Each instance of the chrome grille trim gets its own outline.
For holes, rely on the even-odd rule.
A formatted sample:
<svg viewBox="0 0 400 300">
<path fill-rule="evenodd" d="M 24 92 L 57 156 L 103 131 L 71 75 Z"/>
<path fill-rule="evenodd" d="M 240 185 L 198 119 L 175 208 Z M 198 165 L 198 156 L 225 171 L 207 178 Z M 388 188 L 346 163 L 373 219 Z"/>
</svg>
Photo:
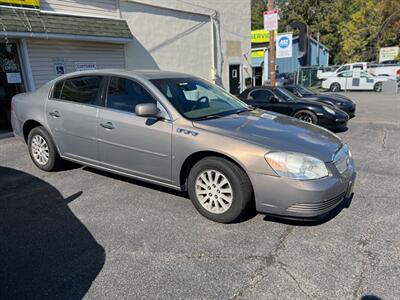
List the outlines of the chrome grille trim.
<svg viewBox="0 0 400 300">
<path fill-rule="evenodd" d="M 333 207 L 335 206 L 343 200 L 345 196 L 345 193 L 343 193 L 338 196 L 328 200 L 316 203 L 302 203 L 294 204 L 288 207 L 286 211 L 303 213 L 308 212 L 315 212 L 319 211 L 328 210 Z"/>
</svg>

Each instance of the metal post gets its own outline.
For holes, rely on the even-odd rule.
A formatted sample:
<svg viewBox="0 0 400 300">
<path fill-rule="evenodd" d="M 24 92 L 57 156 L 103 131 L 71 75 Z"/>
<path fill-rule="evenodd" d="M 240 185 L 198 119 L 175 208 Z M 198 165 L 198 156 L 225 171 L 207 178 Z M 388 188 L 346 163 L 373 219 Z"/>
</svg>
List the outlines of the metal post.
<svg viewBox="0 0 400 300">
<path fill-rule="evenodd" d="M 269 60 L 270 82 L 270 86 L 275 87 L 276 83 L 276 78 L 275 65 L 276 55 L 275 40 L 274 31 L 269 31 Z M 268 0 L 268 11 L 272 11 L 273 9 L 273 0 Z"/>
</svg>

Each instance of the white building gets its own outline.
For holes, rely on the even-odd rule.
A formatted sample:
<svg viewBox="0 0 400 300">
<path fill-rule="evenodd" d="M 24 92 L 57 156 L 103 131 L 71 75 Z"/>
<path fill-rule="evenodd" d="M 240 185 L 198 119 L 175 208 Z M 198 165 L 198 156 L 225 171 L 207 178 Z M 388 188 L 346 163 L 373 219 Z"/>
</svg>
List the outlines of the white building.
<svg viewBox="0 0 400 300">
<path fill-rule="evenodd" d="M 251 21 L 250 0 L 139 0 L 135 1 L 123 0 L 8 0 L 2 0 L 0 7 L 0 19 L 2 26 L 0 33 L 0 128 L 4 123 L 12 96 L 17 93 L 34 90 L 46 82 L 61 74 L 83 69 L 120 68 L 134 69 L 153 68 L 190 73 L 220 84 L 232 93 L 238 93 L 244 88 L 244 79 L 251 76 L 251 67 L 250 56 L 251 50 L 250 33 Z"/>
</svg>

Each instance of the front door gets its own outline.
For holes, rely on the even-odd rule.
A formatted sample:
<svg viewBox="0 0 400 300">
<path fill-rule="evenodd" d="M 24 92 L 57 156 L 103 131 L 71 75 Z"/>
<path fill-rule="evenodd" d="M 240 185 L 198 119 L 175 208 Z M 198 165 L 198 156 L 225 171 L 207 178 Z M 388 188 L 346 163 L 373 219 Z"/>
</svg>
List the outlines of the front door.
<svg viewBox="0 0 400 300">
<path fill-rule="evenodd" d="M 172 123 L 168 121 L 158 120 L 154 118 L 147 118 L 136 116 L 134 112 L 136 104 L 147 103 L 155 103 L 162 109 L 162 107 L 148 91 L 139 83 L 130 79 L 119 77 L 112 77 L 110 80 L 106 98 L 106 107 L 99 110 L 99 147 L 100 159 L 104 166 L 134 175 L 168 183 L 171 181 L 171 145 Z"/>
<path fill-rule="evenodd" d="M 240 65 L 236 64 L 238 65 L 229 65 L 229 85 L 230 89 L 229 90 L 231 94 L 235 95 L 239 95 L 240 93 L 240 85 L 241 81 L 240 74 Z"/>
<path fill-rule="evenodd" d="M 10 129 L 10 122 L 11 100 L 14 95 L 25 92 L 25 86 L 23 81 L 22 70 L 19 58 L 17 44 L 13 42 L 7 43 L 0 43 L 0 130 L 5 129 Z"/>
</svg>

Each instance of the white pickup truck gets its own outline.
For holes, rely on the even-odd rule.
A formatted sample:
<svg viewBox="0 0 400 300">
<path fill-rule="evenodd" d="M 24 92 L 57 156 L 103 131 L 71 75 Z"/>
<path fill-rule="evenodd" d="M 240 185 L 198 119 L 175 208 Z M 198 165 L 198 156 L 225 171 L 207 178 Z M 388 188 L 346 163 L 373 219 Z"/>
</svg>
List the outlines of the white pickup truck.
<svg viewBox="0 0 400 300">
<path fill-rule="evenodd" d="M 325 72 L 322 70 L 318 70 L 317 75 L 318 79 L 325 79 L 329 77 L 334 77 L 341 73 L 345 71 L 353 71 L 354 69 L 358 69 L 358 71 L 365 71 L 376 76 L 384 77 L 388 77 L 392 79 L 400 80 L 400 64 L 386 65 L 388 64 L 375 64 L 364 62 L 356 62 L 358 63 L 344 64 L 334 71 Z"/>
</svg>

